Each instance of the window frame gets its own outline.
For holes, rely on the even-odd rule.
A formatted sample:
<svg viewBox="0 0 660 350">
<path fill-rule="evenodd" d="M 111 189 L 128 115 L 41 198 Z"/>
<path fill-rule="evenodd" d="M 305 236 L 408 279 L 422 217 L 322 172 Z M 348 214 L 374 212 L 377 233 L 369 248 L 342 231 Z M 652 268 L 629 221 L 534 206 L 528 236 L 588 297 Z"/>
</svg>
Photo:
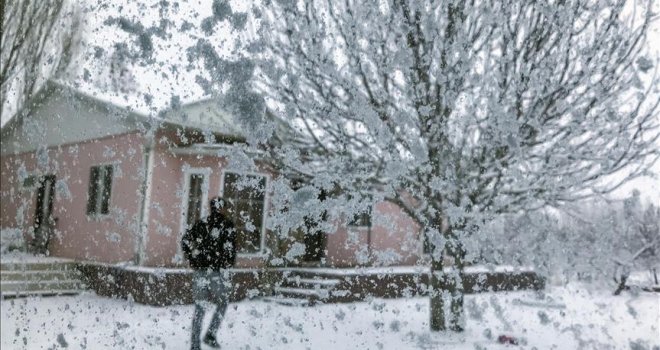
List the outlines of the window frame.
<svg viewBox="0 0 660 350">
<path fill-rule="evenodd" d="M 112 193 L 115 188 L 115 182 L 117 167 L 118 164 L 114 162 L 110 163 L 102 163 L 89 166 L 89 178 L 87 184 L 87 198 L 85 207 L 86 217 L 94 219 L 100 219 L 107 218 L 111 216 L 112 197 Z M 108 193 L 108 203 L 107 201 L 108 213 L 102 213 L 101 210 L 103 206 L 102 201 L 104 196 L 100 195 L 101 198 L 96 200 L 94 211 L 90 212 L 89 207 L 89 203 L 91 194 L 90 190 L 90 186 L 92 178 L 92 169 L 97 168 L 112 168 L 112 175 L 110 181 L 110 190 Z M 96 183 L 98 184 L 104 181 L 104 177 L 100 177 L 100 181 Z M 101 191 L 102 193 L 106 191 Z"/>
<path fill-rule="evenodd" d="M 351 218 L 350 217 L 346 224 L 347 228 L 366 229 L 371 229 L 373 226 L 373 216 L 375 204 L 373 201 L 373 197 L 370 193 L 364 196 L 371 202 L 368 206 L 368 211 L 365 211 L 353 214 Z M 368 214 L 368 222 L 366 225 L 362 224 L 362 220 L 356 220 L 356 218 L 360 216 Z"/>
<path fill-rule="evenodd" d="M 208 208 L 210 189 L 210 178 L 212 174 L 212 169 L 209 167 L 191 167 L 186 164 L 183 169 L 183 173 L 182 186 L 183 194 L 181 198 L 179 221 L 179 230 L 177 240 L 177 242 L 180 242 L 184 233 L 187 229 L 187 219 L 190 191 L 190 176 L 196 174 L 205 176 L 202 183 L 202 192 L 200 218 L 205 218 L 208 214 Z M 177 251 L 176 256 L 179 257 L 183 256 L 183 252 L 180 244 L 177 244 Z"/>
<path fill-rule="evenodd" d="M 420 255 L 423 256 L 431 256 L 433 252 L 433 250 L 431 246 L 431 241 L 430 243 L 429 239 L 424 231 L 420 231 L 421 251 Z"/>
<path fill-rule="evenodd" d="M 365 211 L 354 214 L 347 224 L 348 227 L 355 228 L 372 228 L 373 224 L 373 205 L 369 205 L 368 211 Z M 367 219 L 367 223 L 363 225 L 363 219 L 366 215 Z"/>
<path fill-rule="evenodd" d="M 187 216 L 189 208 L 190 186 L 190 179 L 191 175 L 203 175 L 202 187 L 200 218 L 205 218 L 208 214 L 208 210 L 207 206 L 209 202 L 210 183 L 210 179 L 212 172 L 211 168 L 207 167 L 190 167 L 184 169 L 183 176 L 183 193 L 181 209 L 181 217 L 180 224 L 184 229 L 187 224 Z"/>
<path fill-rule="evenodd" d="M 263 173 L 250 171 L 245 171 L 230 168 L 221 170 L 220 192 L 220 197 L 227 199 L 224 192 L 225 182 L 227 173 L 240 175 L 253 176 L 259 176 L 265 178 L 264 199 L 264 204 L 262 210 L 262 224 L 260 230 L 260 246 L 258 251 L 249 253 L 241 252 L 237 252 L 237 257 L 256 258 L 260 258 L 266 255 L 265 239 L 267 215 L 270 198 L 269 190 L 271 179 L 271 175 L 267 173 Z"/>
</svg>

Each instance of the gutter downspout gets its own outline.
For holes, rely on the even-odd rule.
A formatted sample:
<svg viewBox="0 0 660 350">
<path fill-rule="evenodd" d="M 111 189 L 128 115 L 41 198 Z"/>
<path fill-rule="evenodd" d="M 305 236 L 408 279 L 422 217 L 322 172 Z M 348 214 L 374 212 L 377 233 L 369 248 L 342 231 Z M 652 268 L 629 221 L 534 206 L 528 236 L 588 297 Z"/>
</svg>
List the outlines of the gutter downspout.
<svg viewBox="0 0 660 350">
<path fill-rule="evenodd" d="M 137 240 L 135 250 L 135 261 L 137 265 L 142 265 L 146 259 L 146 245 L 148 238 L 148 227 L 150 207 L 152 182 L 153 173 L 155 141 L 153 137 L 148 146 L 145 146 L 144 157 L 144 177 L 141 189 L 142 202 L 141 205 L 139 231 L 137 235 Z"/>
</svg>

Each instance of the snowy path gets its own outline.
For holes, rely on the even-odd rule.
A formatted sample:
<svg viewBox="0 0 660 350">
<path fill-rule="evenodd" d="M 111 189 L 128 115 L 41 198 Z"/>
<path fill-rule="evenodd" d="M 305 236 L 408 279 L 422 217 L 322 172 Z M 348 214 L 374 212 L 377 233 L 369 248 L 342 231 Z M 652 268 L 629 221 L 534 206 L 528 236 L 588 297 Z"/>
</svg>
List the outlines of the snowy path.
<svg viewBox="0 0 660 350">
<path fill-rule="evenodd" d="M 555 349 L 629 349 L 634 344 L 640 345 L 639 349 L 652 349 L 660 344 L 660 295 L 647 293 L 634 297 L 629 294 L 613 298 L 609 292 L 588 292 L 582 289 L 552 287 L 543 299 L 532 292 L 498 293 L 471 295 L 466 298 L 468 317 L 467 331 L 461 338 L 453 339 L 445 335 L 428 333 L 428 298 L 386 300 L 378 299 L 362 303 L 323 305 L 309 308 L 289 307 L 258 301 L 231 304 L 219 335 L 224 349 L 499 349 L 518 347 L 501 345 L 490 339 L 502 334 L 513 335 L 521 340 L 522 348 Z M 192 306 L 151 307 L 87 294 L 81 296 L 1 300 L 1 349 L 51 349 L 67 345 L 67 349 L 188 349 L 189 328 L 192 312 Z"/>
</svg>

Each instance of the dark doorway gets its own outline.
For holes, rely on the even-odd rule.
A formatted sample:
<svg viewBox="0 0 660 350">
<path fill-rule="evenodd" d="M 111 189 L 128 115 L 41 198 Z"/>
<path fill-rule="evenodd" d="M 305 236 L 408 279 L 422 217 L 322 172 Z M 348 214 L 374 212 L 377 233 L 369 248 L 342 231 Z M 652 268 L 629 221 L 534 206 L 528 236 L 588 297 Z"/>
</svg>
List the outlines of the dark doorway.
<svg viewBox="0 0 660 350">
<path fill-rule="evenodd" d="M 39 179 L 39 187 L 37 190 L 37 206 L 34 218 L 34 229 L 35 235 L 44 233 L 49 230 L 44 230 L 44 225 L 50 225 L 51 215 L 53 212 L 53 201 L 55 197 L 55 175 L 45 175 Z M 45 237 L 34 237 L 42 240 Z"/>
<path fill-rule="evenodd" d="M 305 233 L 304 237 L 305 251 L 303 258 L 303 262 L 315 264 L 319 264 L 325 256 L 326 242 L 326 234 L 323 232 L 321 223 L 325 222 L 327 219 L 327 212 L 324 210 L 320 217 L 305 217 Z M 327 197 L 326 191 L 321 190 L 318 198 L 322 203 Z"/>
<path fill-rule="evenodd" d="M 304 235 L 305 253 L 303 257 L 304 262 L 320 262 L 325 255 L 326 235 L 319 227 L 320 225 L 314 220 L 310 218 L 305 218 L 305 231 Z"/>
</svg>

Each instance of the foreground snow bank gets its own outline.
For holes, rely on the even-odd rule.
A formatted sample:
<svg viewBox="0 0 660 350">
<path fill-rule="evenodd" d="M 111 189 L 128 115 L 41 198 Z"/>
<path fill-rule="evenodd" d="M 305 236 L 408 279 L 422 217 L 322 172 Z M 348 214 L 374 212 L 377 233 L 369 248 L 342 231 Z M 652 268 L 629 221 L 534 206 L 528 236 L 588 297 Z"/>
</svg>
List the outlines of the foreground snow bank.
<svg viewBox="0 0 660 350">
<path fill-rule="evenodd" d="M 218 336 L 224 349 L 441 349 L 485 349 L 512 348 L 496 343 L 497 336 L 504 334 L 515 337 L 522 348 L 555 349 L 651 349 L 660 344 L 658 314 L 660 299 L 657 294 L 624 295 L 612 298 L 610 291 L 588 291 L 580 286 L 552 287 L 543 295 L 533 292 L 486 293 L 465 297 L 468 317 L 466 333 L 458 337 L 428 332 L 429 301 L 425 298 L 384 300 L 380 299 L 360 303 L 323 305 L 309 308 L 288 307 L 259 301 L 253 301 L 231 304 Z M 47 348 L 88 349 L 184 349 L 188 347 L 192 306 L 153 307 L 86 294 L 72 297 L 34 298 L 1 300 L 1 349 Z"/>
</svg>

